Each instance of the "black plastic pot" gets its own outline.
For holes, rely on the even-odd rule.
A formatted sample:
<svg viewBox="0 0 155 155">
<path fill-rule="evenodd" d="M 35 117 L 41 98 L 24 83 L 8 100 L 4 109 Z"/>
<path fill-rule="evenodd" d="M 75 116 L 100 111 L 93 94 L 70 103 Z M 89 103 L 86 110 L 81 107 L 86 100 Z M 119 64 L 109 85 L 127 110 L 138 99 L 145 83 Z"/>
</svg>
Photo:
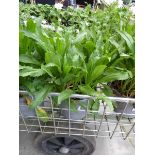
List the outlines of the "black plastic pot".
<svg viewBox="0 0 155 155">
<path fill-rule="evenodd" d="M 81 107 L 80 103 L 84 105 L 86 107 L 87 107 L 88 101 L 87 99 L 82 99 L 84 100 L 78 100 L 78 102 L 76 104 L 76 111 L 72 111 L 72 108 L 69 112 L 69 104 L 66 102 L 62 102 L 60 106 L 61 109 L 62 107 L 61 114 L 65 119 L 69 119 L 70 116 L 70 119 L 76 120 L 80 120 L 84 118 L 86 115 L 86 109 Z M 75 103 L 70 103 L 73 104 Z"/>
<path fill-rule="evenodd" d="M 21 113 L 24 118 L 35 117 L 37 116 L 35 110 L 35 109 L 30 110 L 28 106 L 28 105 L 25 104 L 25 99 L 22 97 L 20 97 L 19 100 L 19 108 Z M 44 106 L 44 102 L 39 105 Z M 46 100 L 45 103 L 47 102 Z"/>
<path fill-rule="evenodd" d="M 77 106 L 73 109 L 77 109 L 73 111 L 71 107 L 72 107 L 71 103 L 72 104 L 75 104 L 75 103 L 72 103 L 72 99 L 70 105 L 70 110 L 69 108 L 69 104 L 67 100 L 62 102 L 59 107 L 60 109 L 60 115 L 64 117 L 66 119 L 70 119 L 68 118 L 75 120 L 79 120 L 83 119 L 86 115 L 86 108 L 82 108 L 85 107 L 87 107 L 88 101 L 87 99 L 78 100 L 76 99 L 77 102 L 76 103 L 77 104 L 73 106 L 75 106 Z M 44 101 L 43 106 L 47 107 L 51 107 L 51 103 L 47 100 L 48 101 Z M 83 106 L 80 105 L 82 104 Z"/>
<path fill-rule="evenodd" d="M 78 100 L 76 104 L 76 111 L 72 111 L 72 110 L 71 108 L 69 112 L 69 106 L 68 102 L 62 102 L 59 107 L 61 110 L 60 115 L 64 117 L 66 119 L 70 119 L 68 118 L 75 120 L 79 120 L 83 119 L 86 115 L 86 109 L 81 107 L 80 103 L 81 104 L 83 104 L 86 108 L 87 106 L 88 100 L 86 99 L 82 99 L 84 100 Z M 25 103 L 24 104 L 25 99 L 21 97 L 19 99 L 20 112 L 21 112 L 23 117 L 26 118 L 31 117 L 35 117 L 36 115 L 36 113 L 34 109 L 32 110 L 31 111 Z M 44 101 L 41 105 L 45 107 L 51 107 L 51 105 L 50 101 L 46 100 L 47 101 Z M 72 102 L 71 104 L 73 104 Z"/>
<path fill-rule="evenodd" d="M 21 97 L 19 99 L 19 106 L 21 115 L 25 118 L 31 117 L 35 117 L 36 115 L 36 113 L 34 109 L 32 110 L 31 111 L 25 103 L 25 99 Z"/>
<path fill-rule="evenodd" d="M 135 118 L 134 113 L 135 115 L 135 111 L 134 104 L 132 104 L 128 103 L 127 107 L 126 106 L 127 103 L 125 102 L 118 102 L 118 101 L 114 104 L 116 104 L 116 107 L 114 107 L 114 111 L 117 113 L 123 113 L 123 115 L 122 116 L 126 118 Z M 126 107 L 126 109 L 124 108 Z"/>
<path fill-rule="evenodd" d="M 123 113 L 123 115 L 122 116 L 126 118 L 135 118 L 135 103 L 128 103 L 127 108 L 126 106 L 127 102 L 114 101 L 116 102 L 113 104 L 114 108 L 114 112 L 119 113 Z M 114 94 L 118 97 L 122 97 L 122 95 L 115 89 L 113 89 Z"/>
</svg>

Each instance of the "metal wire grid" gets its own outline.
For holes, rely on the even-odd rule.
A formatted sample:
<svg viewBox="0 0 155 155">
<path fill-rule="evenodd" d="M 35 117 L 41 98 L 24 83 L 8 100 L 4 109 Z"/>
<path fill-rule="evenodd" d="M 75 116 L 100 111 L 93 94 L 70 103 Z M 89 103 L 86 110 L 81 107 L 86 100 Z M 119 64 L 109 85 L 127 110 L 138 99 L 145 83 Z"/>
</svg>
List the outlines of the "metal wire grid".
<svg viewBox="0 0 155 155">
<path fill-rule="evenodd" d="M 86 95 L 73 94 L 69 99 L 68 106 L 68 108 L 53 107 L 55 106 L 52 102 L 52 98 L 59 95 L 59 93 L 50 93 L 49 95 L 51 103 L 50 106 L 38 106 L 40 107 L 47 111 L 49 115 L 49 119 L 47 123 L 43 122 L 37 115 L 33 116 L 29 115 L 25 117 L 22 111 L 22 107 L 27 107 L 27 105 L 20 105 L 19 103 L 19 131 L 24 131 L 28 133 L 34 132 L 39 133 L 56 134 L 54 135 L 61 134 L 71 135 L 86 136 L 91 136 L 108 138 L 112 139 L 114 137 L 122 137 L 124 140 L 128 138 L 134 138 L 135 133 L 135 129 L 134 114 L 126 115 L 126 117 L 124 117 L 124 112 L 127 107 L 128 104 L 132 104 L 136 101 L 134 99 L 126 98 L 114 97 L 110 97 L 108 98 L 112 100 L 121 102 L 125 104 L 125 107 L 122 113 L 118 113 L 111 111 L 108 110 L 108 106 L 103 102 L 100 103 L 100 113 L 99 111 L 95 111 L 89 110 L 89 100 L 95 98 L 90 96 Z M 70 104 L 71 98 L 75 98 L 75 97 L 79 99 L 87 99 L 87 107 L 83 110 L 85 110 L 85 116 L 83 119 L 75 120 L 71 119 L 70 114 L 71 105 Z M 69 115 L 68 119 L 64 118 L 65 117 L 61 115 L 62 110 L 64 110 L 68 111 L 68 115 Z M 20 91 L 20 94 L 26 94 L 28 93 L 24 91 Z M 132 118 L 129 116 L 133 115 L 133 117 Z"/>
</svg>

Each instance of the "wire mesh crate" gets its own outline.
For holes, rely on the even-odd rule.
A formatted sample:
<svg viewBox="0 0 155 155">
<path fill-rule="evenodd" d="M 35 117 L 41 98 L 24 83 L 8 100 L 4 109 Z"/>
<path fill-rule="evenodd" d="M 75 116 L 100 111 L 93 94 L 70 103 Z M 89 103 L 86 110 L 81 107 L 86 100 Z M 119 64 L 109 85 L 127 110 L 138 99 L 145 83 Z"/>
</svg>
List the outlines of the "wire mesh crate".
<svg viewBox="0 0 155 155">
<path fill-rule="evenodd" d="M 90 110 L 89 105 L 91 100 L 95 98 L 91 96 L 86 95 L 72 94 L 68 101 L 68 106 L 66 107 L 55 106 L 54 101 L 53 103 L 53 98 L 58 97 L 59 93 L 50 93 L 48 96 L 48 100 L 45 100 L 44 103 L 38 106 L 45 110 L 48 114 L 48 121 L 46 122 L 42 121 L 40 117 L 36 115 L 35 110 L 25 113 L 24 109 L 29 107 L 25 104 L 19 104 L 19 130 L 24 132 L 31 133 L 41 133 L 59 135 L 74 135 L 78 136 L 89 137 L 88 136 L 97 138 L 98 137 L 109 138 L 118 137 L 122 137 L 124 140 L 128 138 L 134 138 L 135 132 L 135 116 L 134 112 L 129 114 L 126 112 L 129 105 L 135 104 L 135 99 L 128 98 L 114 97 L 108 97 L 110 100 L 121 103 L 123 104 L 123 108 L 121 112 L 111 111 L 107 105 L 102 101 L 99 102 L 99 110 Z M 80 119 L 72 117 L 71 100 L 74 98 L 81 100 L 85 100 L 85 105 L 82 109 L 79 105 L 78 109 L 78 113 L 83 116 Z M 24 91 L 20 91 L 20 94 L 24 95 L 28 92 Z M 64 113 L 67 114 L 68 117 L 64 117 Z M 134 111 L 134 108 L 131 110 Z"/>
</svg>

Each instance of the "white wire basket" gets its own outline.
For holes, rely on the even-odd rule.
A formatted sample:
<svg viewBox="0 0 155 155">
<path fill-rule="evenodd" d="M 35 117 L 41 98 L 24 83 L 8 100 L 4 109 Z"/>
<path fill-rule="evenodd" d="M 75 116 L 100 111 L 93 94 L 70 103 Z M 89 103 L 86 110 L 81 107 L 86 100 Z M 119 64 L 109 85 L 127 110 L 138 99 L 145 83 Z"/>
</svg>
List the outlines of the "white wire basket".
<svg viewBox="0 0 155 155">
<path fill-rule="evenodd" d="M 126 113 L 128 106 L 135 104 L 135 99 L 128 98 L 114 97 L 108 97 L 110 100 L 124 104 L 123 110 L 120 112 L 111 111 L 107 105 L 102 101 L 99 102 L 99 110 L 96 111 L 89 108 L 90 100 L 94 99 L 94 97 L 86 95 L 73 94 L 68 100 L 68 104 L 67 108 L 63 107 L 54 106 L 53 98 L 58 96 L 60 93 L 50 93 L 48 96 L 48 100 L 50 97 L 50 101 L 48 104 L 44 104 L 48 101 L 44 101 L 44 103 L 38 106 L 45 110 L 48 114 L 48 121 L 46 122 L 41 121 L 41 118 L 36 115 L 35 111 L 30 111 L 25 114 L 24 108 L 28 109 L 28 106 L 25 104 L 19 104 L 19 131 L 23 132 L 32 133 L 36 133 L 60 135 L 64 135 L 91 136 L 98 138 L 99 137 L 108 138 L 112 139 L 114 137 L 121 137 L 125 140 L 128 138 L 134 138 L 135 132 L 135 116 L 134 112 L 130 113 L 131 114 Z M 82 118 L 78 119 L 79 118 L 74 119 L 72 116 L 71 101 L 74 98 L 86 101 L 85 108 L 78 108 L 78 112 Z M 20 91 L 20 92 L 23 95 L 28 93 L 25 91 Z M 64 111 L 69 116 L 64 118 Z M 134 108 L 131 110 L 134 111 Z"/>
</svg>

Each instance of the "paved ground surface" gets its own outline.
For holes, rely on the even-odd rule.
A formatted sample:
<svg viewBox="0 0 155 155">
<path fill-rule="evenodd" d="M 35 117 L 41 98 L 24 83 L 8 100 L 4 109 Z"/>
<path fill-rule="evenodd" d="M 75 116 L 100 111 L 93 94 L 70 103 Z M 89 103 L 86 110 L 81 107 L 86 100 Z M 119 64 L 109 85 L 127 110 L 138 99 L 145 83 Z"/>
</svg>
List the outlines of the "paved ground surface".
<svg viewBox="0 0 155 155">
<path fill-rule="evenodd" d="M 96 141 L 96 151 L 92 154 L 95 155 L 134 155 L 134 141 L 125 140 L 125 141 L 120 138 L 114 138 L 111 140 L 107 138 L 98 138 Z M 19 135 L 20 137 L 19 142 L 19 155 L 44 155 L 44 153 L 40 152 L 38 149 L 34 148 L 33 143 L 33 139 L 34 141 L 35 134 L 28 134 L 25 132 L 20 132 Z"/>
</svg>

